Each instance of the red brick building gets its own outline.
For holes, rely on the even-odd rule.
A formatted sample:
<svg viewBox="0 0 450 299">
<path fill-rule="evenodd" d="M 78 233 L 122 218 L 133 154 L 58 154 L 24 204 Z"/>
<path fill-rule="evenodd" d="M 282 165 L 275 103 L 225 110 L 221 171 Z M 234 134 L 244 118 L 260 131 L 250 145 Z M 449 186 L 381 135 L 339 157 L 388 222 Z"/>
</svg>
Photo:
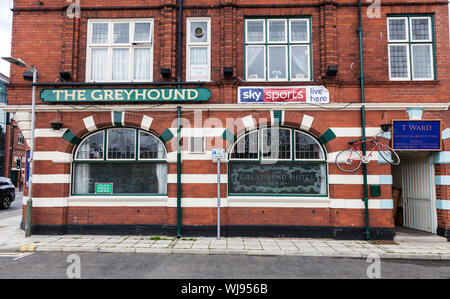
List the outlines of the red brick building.
<svg viewBox="0 0 450 299">
<path fill-rule="evenodd" d="M 400 205 L 403 225 L 449 237 L 450 120 L 449 115 L 450 57 L 448 3 L 442 0 L 361 2 L 353 0 L 321 1 L 277 1 L 211 0 L 205 1 L 145 0 L 100 2 L 87 0 L 70 4 L 63 0 L 32 1 L 18 0 L 14 3 L 12 55 L 37 68 L 39 73 L 34 156 L 32 233 L 164 233 L 182 235 L 215 234 L 217 221 L 217 165 L 211 155 L 214 148 L 224 148 L 226 153 L 221 169 L 221 232 L 226 235 L 393 239 L 395 224 L 393 214 Z M 335 163 L 337 154 L 348 147 L 350 141 L 363 137 L 368 138 L 381 133 L 380 141 L 397 149 L 402 162 L 396 168 L 383 161 L 377 148 L 359 170 L 349 173 L 339 170 Z M 30 138 L 31 106 L 31 85 L 22 78 L 23 69 L 12 66 L 8 110 L 13 113 L 26 139 Z M 437 129 L 437 134 L 395 132 L 402 128 Z M 394 124 L 392 131 L 381 132 L 381 124 Z M 393 196 L 393 189 L 401 189 L 401 203 Z"/>
<path fill-rule="evenodd" d="M 11 178 L 12 183 L 21 190 L 25 187 L 25 174 L 27 151 L 27 145 L 24 137 L 15 121 L 12 120 L 6 125 L 5 142 L 4 172 L 3 175 L 5 177 Z"/>
</svg>

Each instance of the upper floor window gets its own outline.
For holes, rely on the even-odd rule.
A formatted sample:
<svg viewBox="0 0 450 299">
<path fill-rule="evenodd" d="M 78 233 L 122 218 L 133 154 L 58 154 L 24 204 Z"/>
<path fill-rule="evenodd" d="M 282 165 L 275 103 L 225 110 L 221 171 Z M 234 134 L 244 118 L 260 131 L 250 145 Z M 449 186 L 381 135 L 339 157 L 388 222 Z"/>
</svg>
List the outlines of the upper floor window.
<svg viewBox="0 0 450 299">
<path fill-rule="evenodd" d="M 105 20 L 90 20 L 88 24 L 86 80 L 93 82 L 101 82 L 120 81 L 124 82 L 139 81 L 143 82 L 148 81 L 152 81 L 153 63 L 153 19 L 140 19 L 124 20 L 120 19 L 112 20 Z"/>
<path fill-rule="evenodd" d="M 210 71 L 211 67 L 210 50 L 211 39 L 210 24 L 210 18 L 187 18 L 186 45 L 187 45 L 186 74 L 186 81 L 210 81 Z"/>
<path fill-rule="evenodd" d="M 434 45 L 433 22 L 432 17 L 428 16 L 401 16 L 397 17 L 387 17 L 388 35 L 389 71 L 390 80 L 435 80 L 434 51 Z"/>
<path fill-rule="evenodd" d="M 22 133 L 18 133 L 18 144 L 19 144 L 23 145 L 24 143 L 24 137 Z"/>
<path fill-rule="evenodd" d="M 245 76 L 247 81 L 311 81 L 311 30 L 309 18 L 287 18 L 253 19 L 245 19 Z"/>
</svg>

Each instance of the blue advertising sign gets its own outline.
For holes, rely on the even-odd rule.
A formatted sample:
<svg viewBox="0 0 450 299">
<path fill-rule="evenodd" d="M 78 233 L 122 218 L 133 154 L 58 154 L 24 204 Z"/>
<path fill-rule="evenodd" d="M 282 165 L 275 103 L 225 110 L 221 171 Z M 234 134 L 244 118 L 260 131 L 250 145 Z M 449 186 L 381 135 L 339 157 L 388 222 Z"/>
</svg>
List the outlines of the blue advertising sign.
<svg viewBox="0 0 450 299">
<path fill-rule="evenodd" d="M 301 86 L 297 87 L 293 86 L 294 87 L 238 87 L 238 102 L 241 103 L 296 103 L 319 104 L 329 103 L 330 101 L 329 91 L 323 86 Z"/>
<path fill-rule="evenodd" d="M 393 132 L 392 141 L 394 150 L 402 150 L 413 151 L 417 150 L 436 151 L 441 150 L 441 120 L 393 120 Z"/>
<path fill-rule="evenodd" d="M 29 174 L 30 158 L 30 151 L 28 151 L 30 150 L 26 151 L 26 180 L 25 178 L 26 182 L 26 187 L 28 187 L 29 178 Z"/>
</svg>

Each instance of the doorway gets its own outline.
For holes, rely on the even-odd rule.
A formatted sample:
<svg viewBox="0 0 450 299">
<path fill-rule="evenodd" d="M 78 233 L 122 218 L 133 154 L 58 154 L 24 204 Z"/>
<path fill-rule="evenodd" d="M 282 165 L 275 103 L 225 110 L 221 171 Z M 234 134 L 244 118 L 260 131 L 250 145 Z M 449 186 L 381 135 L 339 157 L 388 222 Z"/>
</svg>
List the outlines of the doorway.
<svg viewBox="0 0 450 299">
<path fill-rule="evenodd" d="M 392 171 L 393 178 L 394 220 L 397 227 L 402 227 L 435 234 L 437 226 L 437 219 L 435 203 L 436 202 L 435 173 L 432 155 L 431 152 L 411 152 L 407 153 L 399 153 L 401 163 L 397 166 L 393 166 Z"/>
</svg>

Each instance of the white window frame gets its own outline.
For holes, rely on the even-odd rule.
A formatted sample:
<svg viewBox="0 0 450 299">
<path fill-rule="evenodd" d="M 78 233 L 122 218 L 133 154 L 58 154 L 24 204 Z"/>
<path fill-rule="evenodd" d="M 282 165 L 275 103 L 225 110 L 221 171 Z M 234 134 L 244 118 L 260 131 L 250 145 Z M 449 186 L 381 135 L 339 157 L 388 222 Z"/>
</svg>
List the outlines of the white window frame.
<svg viewBox="0 0 450 299">
<path fill-rule="evenodd" d="M 310 26 L 310 19 L 304 18 L 306 19 L 298 19 L 292 18 L 294 19 L 289 19 L 289 25 L 288 23 L 289 29 L 289 41 L 292 45 L 292 43 L 296 45 L 300 43 L 301 44 L 309 45 L 311 37 Z M 307 33 L 307 40 L 305 41 L 293 41 L 291 37 L 292 29 L 292 22 L 295 21 L 306 21 L 307 27 L 308 28 Z"/>
<path fill-rule="evenodd" d="M 245 34 L 246 34 L 245 38 L 246 44 L 257 44 L 266 43 L 266 26 L 265 19 L 246 19 L 245 22 Z M 263 40 L 261 41 L 248 41 L 248 23 L 250 22 L 263 22 Z"/>
<path fill-rule="evenodd" d="M 289 128 L 283 127 L 268 127 L 264 128 L 260 128 L 260 143 L 261 161 L 292 161 L 293 159 L 292 155 L 294 154 L 293 152 L 294 146 L 292 143 L 292 134 L 293 130 Z M 287 130 L 289 131 L 290 151 L 290 156 L 291 157 L 282 159 L 280 158 L 268 158 L 264 157 L 264 131 L 271 130 L 276 130 L 274 129 L 283 130 Z"/>
<path fill-rule="evenodd" d="M 433 41 L 432 30 L 432 26 L 431 17 L 410 17 L 410 22 L 409 26 L 410 30 L 410 39 L 411 43 L 417 43 L 415 42 L 422 43 L 420 42 L 427 43 L 432 43 Z M 413 20 L 417 20 L 420 19 L 426 19 L 428 22 L 428 30 L 429 28 L 428 35 L 428 39 L 426 40 L 414 40 L 413 37 L 412 22 Z"/>
<path fill-rule="evenodd" d="M 153 52 L 154 20 L 150 18 L 140 19 L 88 19 L 87 38 L 86 61 L 86 69 L 85 74 L 86 82 L 153 82 Z M 128 80 L 112 80 L 112 57 L 113 49 L 121 49 L 119 48 L 129 49 Z M 107 78 L 104 80 L 99 80 L 95 81 L 91 79 L 92 58 L 91 58 L 93 49 L 104 49 L 106 48 L 108 52 L 108 61 Z M 150 48 L 149 66 L 150 72 L 148 79 L 138 80 L 134 80 L 134 50 L 139 48 Z M 129 23 L 129 43 L 119 43 L 113 44 L 114 26 L 117 23 Z M 92 43 L 93 24 L 99 24 L 108 24 L 108 38 L 107 43 L 104 44 Z M 150 23 L 150 40 L 147 42 L 142 41 L 138 42 L 134 41 L 134 32 L 136 23 Z"/>
<path fill-rule="evenodd" d="M 101 158 L 92 158 L 94 159 L 86 158 L 77 158 L 78 156 L 79 151 L 84 143 L 90 138 L 96 135 L 103 133 L 102 145 L 104 148 L 105 139 L 106 135 L 105 131 L 102 130 L 91 134 L 83 139 L 81 143 L 77 146 L 77 149 L 74 156 L 74 160 L 79 161 L 103 161 L 105 157 L 105 150 L 103 147 L 103 153 Z"/>
<path fill-rule="evenodd" d="M 408 42 L 409 42 L 410 32 L 410 25 L 408 19 L 408 17 L 388 17 L 387 20 L 387 29 L 388 27 L 387 34 L 389 44 L 391 42 L 399 43 Z M 403 40 L 394 40 L 390 38 L 390 20 L 398 20 L 401 19 L 405 21 L 405 39 Z"/>
<path fill-rule="evenodd" d="M 410 53 L 409 44 L 400 43 L 398 44 L 389 44 L 388 47 L 388 61 L 389 73 L 389 77 L 391 81 L 400 81 L 411 80 L 411 72 Z M 392 77 L 391 72 L 391 46 L 405 46 L 407 51 L 407 77 Z"/>
<path fill-rule="evenodd" d="M 387 28 L 388 56 L 389 78 L 390 81 L 431 81 L 435 80 L 435 63 L 434 50 L 433 24 L 431 16 L 402 16 L 394 17 L 387 17 Z M 427 78 L 415 77 L 414 70 L 413 47 L 418 45 L 428 45 L 430 48 L 431 76 Z M 391 74 L 391 46 L 406 46 L 407 50 L 407 59 L 408 76 L 400 78 L 393 78 Z M 394 40 L 390 39 L 389 32 L 390 32 L 389 28 L 390 24 L 389 21 L 393 19 L 400 19 L 405 20 L 406 40 Z M 429 35 L 427 40 L 413 40 L 412 21 L 417 19 L 426 19 L 428 22 Z"/>
<path fill-rule="evenodd" d="M 136 129 L 132 128 L 128 128 L 127 127 L 123 128 L 111 128 L 106 130 L 106 136 L 103 138 L 106 138 L 106 149 L 104 153 L 106 155 L 105 157 L 105 161 L 136 161 L 136 156 L 140 153 L 136 153 L 137 149 L 136 144 Z M 132 158 L 124 159 L 110 158 L 108 157 L 109 149 L 109 132 L 113 131 L 116 130 L 129 130 L 133 132 L 134 132 L 134 143 L 135 141 L 134 148 L 134 157 Z"/>
<path fill-rule="evenodd" d="M 192 80 L 190 71 L 191 67 L 190 60 L 190 52 L 191 48 L 203 48 L 207 47 L 207 77 L 205 82 L 211 82 L 211 17 L 190 17 L 186 19 L 186 80 L 188 82 L 198 82 L 204 80 Z M 207 42 L 191 42 L 190 39 L 191 32 L 190 34 L 191 22 L 207 22 Z"/>
<path fill-rule="evenodd" d="M 415 46 L 428 46 L 430 49 L 429 53 L 430 53 L 430 67 L 431 78 L 426 78 L 416 77 L 414 73 L 414 59 L 411 59 L 411 71 L 413 78 L 413 80 L 418 80 L 422 81 L 433 80 L 434 74 L 434 70 L 433 51 L 433 46 L 434 45 L 425 43 L 426 44 L 418 43 L 416 44 L 411 44 L 411 58 L 415 57 L 414 56 L 413 49 Z"/>
<path fill-rule="evenodd" d="M 267 19 L 267 33 L 268 37 L 267 40 L 267 44 L 278 44 L 282 43 L 283 44 L 288 43 L 288 39 L 289 39 L 288 35 L 289 31 L 288 28 L 288 24 L 287 19 Z M 275 21 L 276 22 L 280 22 L 280 21 L 284 22 L 285 33 L 284 31 L 284 33 L 285 39 L 281 41 L 271 41 L 270 38 L 270 23 Z"/>
<path fill-rule="evenodd" d="M 322 147 L 319 142 L 315 138 L 308 134 L 303 131 L 299 130 L 293 129 L 294 139 L 293 137 L 294 142 L 292 146 L 292 152 L 294 161 L 322 161 L 322 162 L 326 160 L 325 158 L 326 156 L 324 151 Z M 296 150 L 297 136 L 297 132 L 308 137 L 314 141 L 318 146 L 320 150 L 321 154 L 323 158 L 319 159 L 298 159 L 296 156 Z"/>
<path fill-rule="evenodd" d="M 192 136 L 188 137 L 188 152 L 194 154 L 204 154 L 206 150 L 206 138 L 203 136 Z M 202 143 L 202 147 L 201 151 L 194 151 L 195 146 L 192 144 L 195 138 L 197 138 L 201 139 Z"/>
<path fill-rule="evenodd" d="M 23 145 L 24 143 L 24 138 L 23 134 L 19 132 L 18 135 L 18 144 Z"/>
<path fill-rule="evenodd" d="M 254 18 L 245 19 L 245 39 L 244 43 L 245 59 L 244 63 L 245 65 L 245 81 L 252 82 L 275 82 L 280 81 L 311 82 L 312 80 L 311 75 L 312 69 L 311 61 L 312 57 L 311 28 L 309 18 L 297 18 L 295 17 L 291 18 L 287 17 L 285 18 Z M 268 54 L 270 47 L 274 47 L 277 46 L 284 46 L 287 48 L 286 55 L 286 78 L 270 79 L 270 66 Z M 308 73 L 306 78 L 295 78 L 291 77 L 291 65 L 292 61 L 291 50 L 292 46 L 302 46 L 307 47 L 308 60 Z M 248 70 L 249 67 L 248 62 L 248 48 L 251 47 L 259 47 L 257 46 L 264 48 L 264 78 L 250 78 Z M 293 41 L 291 37 L 291 28 L 292 22 L 298 20 L 305 21 L 307 25 L 307 41 Z M 263 41 L 256 42 L 252 41 L 248 41 L 248 22 L 263 21 L 264 25 Z M 285 21 L 285 41 L 270 41 L 269 23 L 272 21 Z"/>
<path fill-rule="evenodd" d="M 163 141 L 159 140 L 163 145 L 164 152 L 165 154 L 165 158 L 141 158 L 141 154 L 140 156 L 141 150 L 141 133 L 145 133 L 146 134 L 151 135 L 157 139 L 159 138 L 155 135 L 149 132 L 142 130 L 138 129 L 137 131 L 138 137 L 138 143 L 136 147 L 137 155 L 138 158 L 136 159 L 139 161 L 165 161 L 167 158 L 167 152 L 166 148 L 162 142 Z"/>
<path fill-rule="evenodd" d="M 260 157 L 260 145 L 259 147 L 260 142 L 259 137 L 260 139 L 260 133 L 258 129 L 251 131 L 246 133 L 239 137 L 238 137 L 230 151 L 229 157 L 230 160 L 243 161 L 259 161 Z M 257 158 L 252 158 L 254 159 L 248 158 L 232 158 L 231 156 L 235 149 L 241 139 L 250 134 L 256 134 L 257 138 L 256 148 L 257 152 Z"/>
</svg>

